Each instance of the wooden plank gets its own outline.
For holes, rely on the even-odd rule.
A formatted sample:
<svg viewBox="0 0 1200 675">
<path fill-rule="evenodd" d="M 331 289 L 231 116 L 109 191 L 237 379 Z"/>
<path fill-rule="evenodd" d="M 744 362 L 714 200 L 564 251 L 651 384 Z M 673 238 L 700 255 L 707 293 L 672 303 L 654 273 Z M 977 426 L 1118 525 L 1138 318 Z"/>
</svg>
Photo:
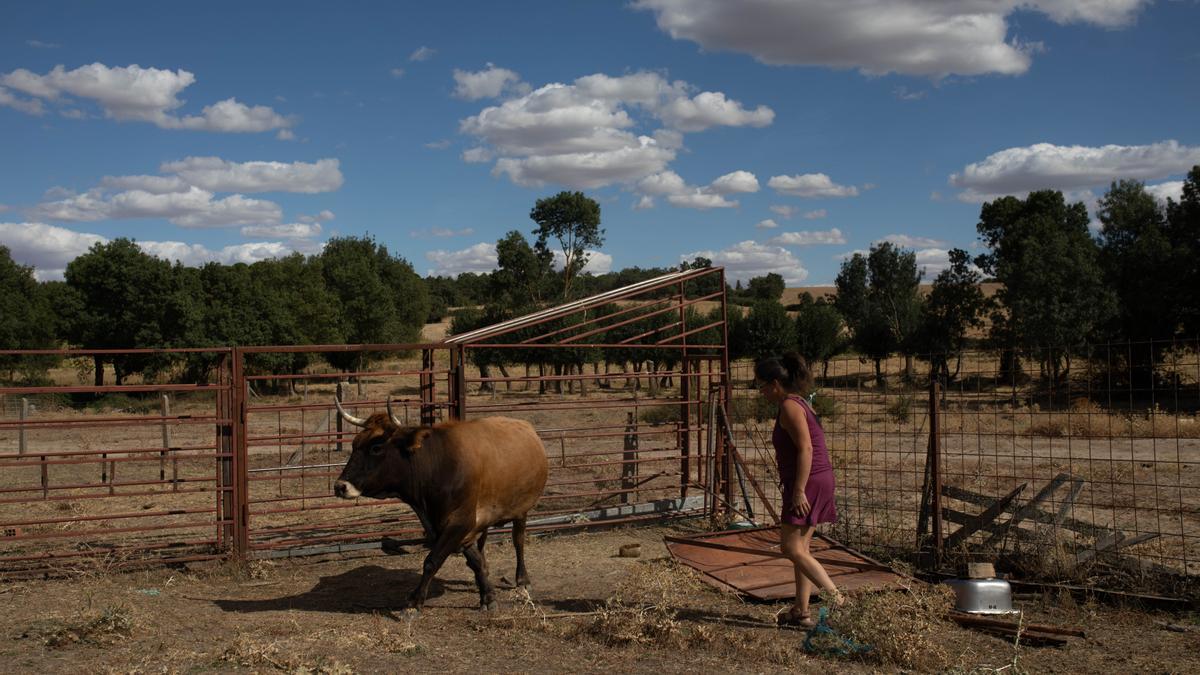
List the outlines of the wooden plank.
<svg viewBox="0 0 1200 675">
<path fill-rule="evenodd" d="M 1127 538 L 1122 534 L 1117 537 L 1108 537 L 1097 541 L 1095 546 L 1079 552 L 1076 556 L 1077 564 L 1089 561 L 1097 557 L 1100 553 L 1111 552 L 1148 541 L 1158 537 L 1160 533 L 1145 533 Z"/>
<path fill-rule="evenodd" d="M 970 521 L 963 524 L 961 528 L 946 538 L 945 547 L 949 549 L 955 548 L 964 543 L 969 537 L 982 528 L 991 525 L 1023 491 L 1027 487 L 1027 483 L 1023 483 L 1012 491 L 998 500 L 988 508 Z"/>
</svg>

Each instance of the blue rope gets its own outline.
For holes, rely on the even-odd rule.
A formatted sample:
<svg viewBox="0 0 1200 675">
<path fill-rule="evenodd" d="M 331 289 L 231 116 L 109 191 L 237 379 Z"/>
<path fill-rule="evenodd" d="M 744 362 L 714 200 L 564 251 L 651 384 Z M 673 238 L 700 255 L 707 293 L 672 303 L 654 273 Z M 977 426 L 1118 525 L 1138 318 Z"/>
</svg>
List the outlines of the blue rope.
<svg viewBox="0 0 1200 675">
<path fill-rule="evenodd" d="M 804 651 L 813 652 L 822 651 L 842 656 L 866 653 L 872 651 L 874 646 L 859 643 L 849 638 L 844 637 L 835 632 L 828 623 L 828 607 L 821 607 L 818 614 L 818 622 L 807 632 L 803 645 Z M 829 635 L 837 644 L 833 646 L 821 648 L 816 647 L 812 642 L 814 638 L 821 635 Z"/>
</svg>

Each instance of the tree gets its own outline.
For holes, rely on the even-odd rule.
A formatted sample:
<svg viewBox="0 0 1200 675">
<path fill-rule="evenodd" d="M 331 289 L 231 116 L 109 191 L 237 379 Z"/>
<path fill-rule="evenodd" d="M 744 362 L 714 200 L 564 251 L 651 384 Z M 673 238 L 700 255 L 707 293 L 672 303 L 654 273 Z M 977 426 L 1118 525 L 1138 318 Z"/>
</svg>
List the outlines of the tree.
<svg viewBox="0 0 1200 675">
<path fill-rule="evenodd" d="M 980 287 L 981 275 L 971 265 L 968 252 L 961 249 L 951 249 L 949 253 L 950 267 L 942 271 L 935 279 L 928 299 L 924 305 L 916 340 L 917 348 L 929 357 L 933 369 L 947 382 L 952 379 L 948 363 L 948 355 L 960 353 L 966 343 L 968 330 L 982 326 L 982 316 L 988 305 Z"/>
<path fill-rule="evenodd" d="M 509 310 L 535 308 L 541 304 L 552 275 L 552 255 L 546 248 L 533 248 L 519 231 L 512 230 L 496 243 L 497 260 L 498 268 L 490 275 L 489 284 L 488 303 Z"/>
<path fill-rule="evenodd" d="M 121 238 L 105 243 L 95 243 L 89 251 L 68 263 L 64 276 L 67 283 L 77 292 L 82 304 L 78 322 L 74 322 L 70 341 L 86 349 L 140 349 L 190 346 L 199 316 L 193 294 L 185 288 L 182 267 L 144 253 L 133 240 Z M 103 367 L 106 362 L 113 365 L 117 384 L 121 384 L 128 375 L 141 372 L 152 373 L 167 367 L 173 359 L 162 355 L 111 354 L 94 356 L 96 386 L 103 386 Z"/>
<path fill-rule="evenodd" d="M 1114 302 L 1111 292 L 1105 287 L 1098 261 L 1099 250 L 1087 227 L 1090 218 L 1083 203 L 1067 204 L 1060 191 L 1034 191 L 1025 199 L 1008 196 L 983 204 L 977 229 L 990 251 L 976 258 L 976 265 L 1003 285 L 997 296 L 1005 312 L 995 316 L 993 335 L 1011 340 L 1010 347 L 1037 351 L 1044 375 L 1058 381 L 1068 375 L 1070 354 L 1094 336 L 1112 314 Z"/>
<path fill-rule="evenodd" d="M 748 293 L 753 300 L 767 300 L 779 302 L 782 297 L 785 287 L 785 283 L 783 277 L 776 273 L 770 273 L 761 277 L 754 277 L 749 280 Z"/>
<path fill-rule="evenodd" d="M 748 314 L 744 319 L 735 323 L 736 333 L 730 337 L 731 358 L 758 358 L 778 355 L 794 349 L 796 344 L 795 324 L 788 316 L 783 306 L 776 301 L 760 300 L 752 305 Z"/>
<path fill-rule="evenodd" d="M 412 343 L 417 341 L 429 311 L 428 290 L 406 259 L 390 255 L 387 249 L 369 237 L 343 237 L 329 239 L 320 257 L 321 267 L 327 287 L 335 300 L 337 332 L 350 344 Z M 337 367 L 349 369 L 368 355 L 335 353 L 326 357 Z"/>
<path fill-rule="evenodd" d="M 823 298 L 814 301 L 812 295 L 806 292 L 800 296 L 799 309 L 795 321 L 795 329 L 797 341 L 797 351 L 810 364 L 822 363 L 822 377 L 827 373 L 828 362 L 831 358 L 845 349 L 847 342 L 843 335 L 844 321 L 841 314 L 835 306 Z"/>
<path fill-rule="evenodd" d="M 1180 290 L 1176 300 L 1181 306 L 1180 317 L 1185 335 L 1192 336 L 1200 335 L 1200 264 L 1196 264 L 1200 257 L 1200 164 L 1192 168 L 1183 184 L 1180 202 L 1168 200 L 1166 233 L 1174 251 L 1171 268 L 1178 270 L 1177 283 Z"/>
<path fill-rule="evenodd" d="M 57 323 L 47 294 L 43 292 L 35 279 L 33 268 L 17 264 L 11 257 L 9 248 L 0 245 L 0 349 L 49 349 L 55 346 L 55 328 Z M 0 355 L 0 370 L 8 371 L 8 380 L 13 381 L 15 373 L 19 371 L 28 380 L 35 380 L 42 376 L 50 364 L 47 358 L 8 356 Z"/>
<path fill-rule="evenodd" d="M 536 246 L 539 252 L 548 251 L 548 241 L 551 237 L 557 240 L 563 254 L 563 283 L 562 298 L 570 297 L 572 279 L 583 269 L 588 259 L 587 249 L 600 247 L 604 240 L 604 231 L 600 226 L 600 206 L 596 201 L 579 192 L 564 191 L 552 197 L 539 199 L 530 213 L 530 218 L 539 225 L 534 232 L 537 236 Z"/>
<path fill-rule="evenodd" d="M 897 248 L 888 241 L 871 247 L 868 257 L 857 253 L 843 263 L 835 282 L 837 289 L 835 305 L 845 318 L 852 334 L 852 344 L 863 356 L 874 360 L 877 383 L 882 387 L 886 384 L 880 362 L 899 350 L 906 356 L 906 376 L 911 377 L 911 357 L 914 339 L 920 315 L 921 301 L 918 292 L 921 274 L 916 265 L 914 253 Z"/>
</svg>

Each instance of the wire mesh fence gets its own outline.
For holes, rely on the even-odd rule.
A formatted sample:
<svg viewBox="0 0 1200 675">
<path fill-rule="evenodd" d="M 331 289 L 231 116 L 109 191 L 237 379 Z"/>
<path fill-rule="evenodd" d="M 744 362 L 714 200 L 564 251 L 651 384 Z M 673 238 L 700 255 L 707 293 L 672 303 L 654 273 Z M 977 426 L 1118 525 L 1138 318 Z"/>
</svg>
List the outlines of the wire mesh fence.
<svg viewBox="0 0 1200 675">
<path fill-rule="evenodd" d="M 826 431 L 837 479 L 839 518 L 832 535 L 847 543 L 898 557 L 938 547 L 946 564 L 973 559 L 995 559 L 1027 577 L 1114 586 L 1134 585 L 1176 590 L 1200 573 L 1200 426 L 1195 415 L 1200 404 L 1200 344 L 1173 341 L 1093 345 L 1074 350 L 975 351 L 921 358 L 894 357 L 878 362 L 843 356 L 815 366 L 818 386 L 812 401 Z M 751 390 L 752 364 L 740 361 L 734 368 L 733 430 L 749 470 L 777 503 L 780 497 L 770 437 L 776 411 Z M 926 469 L 934 414 L 939 432 L 941 541 L 918 537 L 923 495 L 929 496 Z M 938 393 L 932 394 L 931 375 L 937 373 Z"/>
</svg>

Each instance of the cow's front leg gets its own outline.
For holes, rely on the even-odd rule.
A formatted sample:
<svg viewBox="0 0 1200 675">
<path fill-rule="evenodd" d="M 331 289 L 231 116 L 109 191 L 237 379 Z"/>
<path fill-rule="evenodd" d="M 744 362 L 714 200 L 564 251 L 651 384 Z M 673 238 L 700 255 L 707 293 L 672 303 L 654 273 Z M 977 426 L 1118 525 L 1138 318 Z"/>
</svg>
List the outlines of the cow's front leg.
<svg viewBox="0 0 1200 675">
<path fill-rule="evenodd" d="M 480 608 L 484 610 L 496 610 L 496 605 L 494 594 L 494 586 L 490 580 L 484 547 L 487 535 L 486 529 L 479 537 L 476 543 L 465 546 L 462 552 L 468 565 L 474 573 L 480 596 Z"/>
<path fill-rule="evenodd" d="M 435 575 L 444 563 L 447 557 L 461 547 L 465 532 L 462 528 L 446 527 L 439 534 L 424 562 L 422 576 L 417 586 L 410 594 L 408 598 L 408 608 L 420 609 L 423 605 Z"/>
<path fill-rule="evenodd" d="M 525 564 L 524 549 L 526 534 L 526 518 L 522 517 L 512 520 L 512 533 L 513 541 L 516 557 L 516 586 L 527 588 L 530 586 L 530 581 Z"/>
</svg>

